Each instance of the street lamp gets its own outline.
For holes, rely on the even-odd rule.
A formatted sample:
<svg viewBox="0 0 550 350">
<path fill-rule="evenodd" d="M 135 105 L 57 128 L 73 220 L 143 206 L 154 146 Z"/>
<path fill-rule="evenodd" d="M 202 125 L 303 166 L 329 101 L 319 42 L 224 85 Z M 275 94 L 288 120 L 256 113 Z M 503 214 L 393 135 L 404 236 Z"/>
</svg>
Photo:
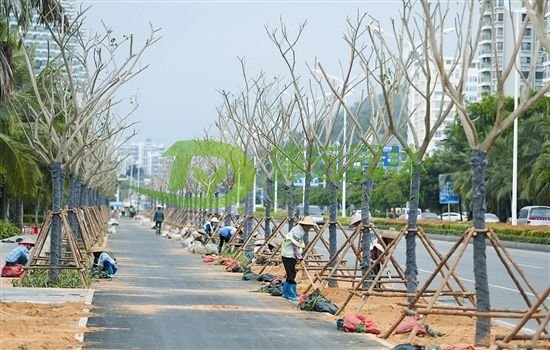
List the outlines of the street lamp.
<svg viewBox="0 0 550 350">
<path fill-rule="evenodd" d="M 347 175 L 347 171 L 344 171 L 342 181 L 342 196 L 341 200 L 342 206 L 342 217 L 346 217 L 346 189 Z M 345 149 L 347 133 L 347 111 L 345 107 L 343 110 L 343 140 L 342 144 L 344 156 L 343 161 L 345 164 L 347 153 Z M 332 80 L 336 81 L 340 85 L 337 87 L 341 87 L 344 83 L 344 80 L 329 74 L 325 75 Z M 351 89 L 345 93 L 343 97 L 345 103 L 347 106 L 347 96 L 354 93 L 353 89 Z M 314 70 L 314 73 L 323 74 L 322 70 Z M 353 78 L 350 80 L 353 81 L 359 76 L 357 76 Z"/>
</svg>

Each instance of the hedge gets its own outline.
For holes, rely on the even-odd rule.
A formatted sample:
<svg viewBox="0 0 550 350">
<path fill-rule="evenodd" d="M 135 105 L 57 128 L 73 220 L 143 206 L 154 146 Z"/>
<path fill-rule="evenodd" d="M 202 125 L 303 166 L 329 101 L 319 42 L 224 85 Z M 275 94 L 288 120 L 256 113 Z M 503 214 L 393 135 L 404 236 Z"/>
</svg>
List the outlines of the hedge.
<svg viewBox="0 0 550 350">
<path fill-rule="evenodd" d="M 3 239 L 8 238 L 14 236 L 21 235 L 21 232 L 19 228 L 14 224 L 6 221 L 0 220 L 0 239 Z"/>
</svg>

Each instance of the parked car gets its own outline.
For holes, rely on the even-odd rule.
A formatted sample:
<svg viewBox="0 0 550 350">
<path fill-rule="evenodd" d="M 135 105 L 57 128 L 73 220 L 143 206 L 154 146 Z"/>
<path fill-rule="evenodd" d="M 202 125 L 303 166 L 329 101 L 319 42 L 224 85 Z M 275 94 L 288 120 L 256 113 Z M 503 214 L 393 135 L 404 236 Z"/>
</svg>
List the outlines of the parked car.
<svg viewBox="0 0 550 350">
<path fill-rule="evenodd" d="M 440 220 L 440 216 L 435 213 L 429 212 L 424 212 L 423 214 L 422 212 L 421 219 L 424 220 Z"/>
<path fill-rule="evenodd" d="M 314 222 L 318 225 L 323 225 L 324 223 L 324 218 L 321 210 L 319 206 L 314 205 L 310 205 L 309 208 L 309 216 L 313 218 Z M 296 209 L 297 215 L 301 217 L 304 216 L 303 204 L 296 207 Z"/>
<path fill-rule="evenodd" d="M 441 220 L 448 221 L 461 221 L 461 217 L 460 213 L 452 212 L 446 212 L 441 214 Z"/>
<path fill-rule="evenodd" d="M 518 217 L 518 224 L 524 224 L 538 226 L 546 225 L 550 226 L 550 207 L 546 206 L 529 206 L 521 208 Z"/>
<path fill-rule="evenodd" d="M 406 208 L 404 212 L 399 216 L 399 220 L 400 219 L 408 220 L 409 210 L 411 209 L 407 208 Z M 421 209 L 417 208 L 417 220 L 423 219 L 422 218 L 422 213 Z"/>
<path fill-rule="evenodd" d="M 486 213 L 485 216 L 485 222 L 488 223 L 496 223 L 500 222 L 499 218 L 494 214 L 490 213 Z"/>
</svg>

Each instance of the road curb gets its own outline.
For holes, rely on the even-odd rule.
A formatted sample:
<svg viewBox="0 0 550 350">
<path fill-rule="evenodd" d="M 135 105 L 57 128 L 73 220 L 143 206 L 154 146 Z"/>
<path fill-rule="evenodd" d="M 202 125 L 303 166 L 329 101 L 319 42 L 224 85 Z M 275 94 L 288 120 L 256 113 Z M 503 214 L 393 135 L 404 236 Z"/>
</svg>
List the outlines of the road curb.
<svg viewBox="0 0 550 350">
<path fill-rule="evenodd" d="M 85 304 L 87 305 L 91 305 L 92 303 L 93 297 L 95 290 L 93 289 L 89 289 L 88 294 L 85 299 Z M 89 317 L 87 315 L 86 317 L 82 317 L 79 319 L 78 326 L 80 328 L 86 328 Z M 84 332 L 80 333 L 75 333 L 74 338 L 78 341 L 83 345 L 84 345 Z M 87 309 L 83 309 L 84 312 L 89 313 L 90 309 L 86 308 Z M 79 346 L 81 347 L 76 348 L 76 350 L 81 350 L 83 346 Z"/>
</svg>

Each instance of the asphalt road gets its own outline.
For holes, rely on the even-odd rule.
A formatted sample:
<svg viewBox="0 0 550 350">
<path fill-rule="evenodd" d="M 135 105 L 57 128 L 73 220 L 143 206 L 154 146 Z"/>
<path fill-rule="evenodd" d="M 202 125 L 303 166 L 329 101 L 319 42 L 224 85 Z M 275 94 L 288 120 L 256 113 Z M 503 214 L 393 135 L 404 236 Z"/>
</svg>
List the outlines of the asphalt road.
<svg viewBox="0 0 550 350">
<path fill-rule="evenodd" d="M 110 236 L 108 246 L 119 262 L 120 270 L 112 281 L 105 280 L 98 283 L 94 297 L 93 317 L 87 323 L 94 331 L 85 334 L 85 348 L 90 349 L 357 349 L 387 349 L 383 345 L 369 338 L 364 334 L 348 334 L 337 331 L 334 322 L 323 320 L 321 314 L 297 311 L 292 303 L 284 299 L 250 291 L 259 288 L 259 282 L 247 282 L 240 280 L 240 274 L 227 273 L 218 266 L 211 266 L 201 262 L 199 256 L 185 253 L 179 244 L 154 235 L 154 231 L 129 220 L 122 220 L 116 234 Z"/>
</svg>

